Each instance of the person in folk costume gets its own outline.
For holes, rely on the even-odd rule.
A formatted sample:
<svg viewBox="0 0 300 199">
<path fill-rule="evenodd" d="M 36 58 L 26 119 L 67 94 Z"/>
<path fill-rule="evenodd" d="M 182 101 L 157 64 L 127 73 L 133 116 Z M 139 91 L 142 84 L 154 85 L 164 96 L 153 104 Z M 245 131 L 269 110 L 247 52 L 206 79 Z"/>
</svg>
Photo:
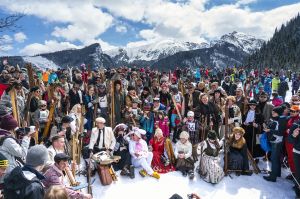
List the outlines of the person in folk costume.
<svg viewBox="0 0 300 199">
<path fill-rule="evenodd" d="M 136 80 L 138 79 L 138 75 L 136 71 L 132 71 L 129 82 L 129 86 L 128 87 L 130 86 L 135 88 L 136 86 Z"/>
<path fill-rule="evenodd" d="M 222 108 L 225 104 L 225 98 L 224 94 L 223 94 L 221 89 L 217 88 L 218 89 L 215 89 L 213 93 L 209 94 L 211 95 L 210 101 L 216 105 L 218 110 L 220 116 L 222 113 Z"/>
<path fill-rule="evenodd" d="M 134 87 L 132 86 L 128 86 L 128 93 L 125 98 L 125 103 L 126 107 L 132 107 L 132 102 L 135 100 L 139 99 L 138 94 L 137 96 L 136 91 Z"/>
<path fill-rule="evenodd" d="M 172 171 L 176 170 L 175 169 L 171 163 L 171 159 L 175 157 L 169 157 L 170 154 L 171 156 L 174 152 L 169 150 L 173 150 L 171 147 L 171 149 L 167 147 L 167 142 L 170 143 L 169 139 L 163 136 L 163 132 L 160 128 L 156 128 L 154 136 L 151 139 L 149 143 L 149 147 L 153 154 L 153 157 L 151 165 L 154 171 L 156 171 L 159 173 L 166 173 Z"/>
<path fill-rule="evenodd" d="M 290 116 L 287 122 L 286 130 L 284 136 L 284 143 L 287 154 L 287 156 L 288 164 L 293 175 L 294 174 L 295 174 L 296 169 L 295 167 L 295 163 L 293 157 L 293 149 L 294 147 L 293 143 L 289 142 L 288 137 L 291 131 L 292 126 L 299 121 L 300 117 L 299 116 L 300 111 L 300 107 L 296 105 L 292 105 L 290 109 Z M 292 179 L 292 176 L 290 175 L 286 178 L 291 179 Z"/>
<path fill-rule="evenodd" d="M 39 102 L 40 92 L 41 92 L 39 88 L 40 87 L 34 86 L 36 87 L 32 87 L 30 91 L 32 93 L 32 97 L 31 97 L 29 109 L 31 121 L 30 120 L 30 124 L 34 125 L 34 120 L 33 122 L 34 116 L 35 111 L 39 108 Z"/>
<path fill-rule="evenodd" d="M 232 84 L 231 83 L 229 75 L 228 77 L 227 75 L 224 79 L 223 84 L 222 82 L 222 87 L 227 94 L 230 95 L 230 88 Z"/>
<path fill-rule="evenodd" d="M 239 107 L 242 114 L 242 117 L 246 112 L 246 105 L 248 100 L 246 96 L 243 95 L 243 89 L 240 87 L 238 87 L 235 92 L 236 104 Z"/>
<path fill-rule="evenodd" d="M 170 82 L 171 80 L 171 86 L 178 87 L 178 84 L 176 76 L 172 76 Z"/>
<path fill-rule="evenodd" d="M 186 115 L 188 111 L 194 111 L 199 104 L 200 104 L 199 101 L 200 92 L 196 91 L 194 86 L 191 82 L 188 86 L 188 93 L 185 94 L 184 99 L 184 115 Z"/>
<path fill-rule="evenodd" d="M 264 122 L 265 122 L 269 121 L 270 117 L 271 119 L 272 111 L 274 107 L 271 103 L 268 103 L 268 94 L 265 92 L 264 92 L 259 96 L 259 100 L 258 107 L 260 110 L 264 118 Z"/>
<path fill-rule="evenodd" d="M 221 113 L 222 117 L 224 120 L 223 124 L 225 124 L 225 112 L 227 107 L 228 109 L 228 119 L 229 129 L 230 131 L 235 127 L 241 126 L 242 120 L 242 116 L 241 112 L 239 108 L 235 103 L 235 96 L 228 96 L 224 105 L 221 110 Z M 220 132 L 220 138 L 223 138 L 224 136 L 224 130 L 223 128 Z M 223 125 L 222 128 L 224 127 Z"/>
<path fill-rule="evenodd" d="M 153 157 L 153 153 L 148 150 L 148 146 L 145 140 L 143 140 L 139 130 L 136 129 L 129 133 L 133 134 L 129 143 L 129 151 L 131 155 L 132 164 L 135 168 L 140 167 L 143 169 L 139 171 L 139 174 L 143 177 L 147 176 L 148 175 L 157 179 L 159 179 L 160 175 L 155 171 L 151 168 L 151 164 Z"/>
<path fill-rule="evenodd" d="M 208 91 L 208 90 L 204 82 L 199 82 L 196 89 L 195 90 L 201 93 L 207 93 Z"/>
<path fill-rule="evenodd" d="M 125 91 L 127 90 L 129 83 L 129 82 L 126 78 L 126 77 L 125 73 L 120 73 L 120 78 L 122 90 Z"/>
<path fill-rule="evenodd" d="M 69 143 L 71 139 L 72 131 L 70 125 L 73 120 L 73 118 L 69 116 L 64 116 L 58 124 L 53 126 L 51 129 L 50 133 L 49 140 L 46 141 L 51 141 L 53 137 L 58 135 L 64 137 L 65 139 L 65 153 L 70 154 L 71 150 L 71 147 Z"/>
<path fill-rule="evenodd" d="M 168 90 L 168 86 L 166 84 L 162 84 L 161 89 L 160 93 L 159 91 L 160 101 L 164 106 L 169 107 L 172 101 L 171 96 L 171 95 Z"/>
<path fill-rule="evenodd" d="M 221 123 L 221 117 L 219 114 L 219 112 L 217 106 L 213 103 L 208 100 L 208 94 L 202 93 L 199 97 L 200 104 L 196 107 L 195 112 L 195 116 L 196 120 L 200 121 L 200 124 L 203 129 L 203 133 L 201 133 L 201 140 L 199 141 L 204 141 L 202 140 L 206 139 L 207 133 L 209 128 L 213 128 L 217 133 L 218 138 L 219 136 L 219 127 Z"/>
<path fill-rule="evenodd" d="M 175 107 L 171 109 L 171 116 L 170 120 L 171 126 L 170 124 L 172 131 L 173 129 L 173 137 L 172 139 L 173 143 L 177 143 L 176 142 L 179 138 L 180 130 L 181 129 L 177 127 L 179 126 L 181 122 L 179 114 L 181 115 L 182 106 L 178 103 L 176 104 L 177 106 L 177 108 L 179 112 L 178 114 L 177 111 Z"/>
<path fill-rule="evenodd" d="M 45 166 L 46 170 L 50 166 L 54 164 L 54 159 L 55 155 L 61 153 L 65 153 L 65 140 L 64 136 L 56 135 L 52 137 L 51 141 L 51 145 L 47 148 L 48 152 L 48 160 Z"/>
<path fill-rule="evenodd" d="M 295 165 L 295 177 L 298 183 L 300 182 L 300 138 L 299 131 L 300 121 L 295 122 L 290 130 L 288 137 L 288 142 L 293 145 L 293 158 Z M 297 197 L 300 197 L 300 189 L 299 184 L 295 183 L 294 189 Z"/>
<path fill-rule="evenodd" d="M 185 131 L 182 131 L 180 135 L 180 140 L 178 141 L 177 142 L 175 146 L 174 153 L 176 160 L 176 170 L 180 171 L 181 172 L 183 176 L 185 176 L 189 175 L 189 178 L 192 179 L 194 178 L 194 161 L 191 157 L 193 148 L 192 145 L 189 140 L 189 133 Z"/>
<path fill-rule="evenodd" d="M 135 126 L 139 127 L 140 125 L 140 121 L 141 117 L 143 114 L 143 112 L 138 106 L 140 102 L 141 101 L 137 98 L 133 98 L 135 99 L 131 102 L 131 107 L 129 107 L 126 109 L 125 116 L 125 123 L 130 125 L 131 126 Z"/>
<path fill-rule="evenodd" d="M 108 120 L 108 97 L 107 90 L 105 84 L 101 84 L 97 86 L 98 92 L 97 91 L 98 101 L 97 99 L 98 103 L 97 109 L 98 108 L 97 112 L 97 116 L 103 117 L 104 119 Z"/>
<path fill-rule="evenodd" d="M 159 83 L 158 79 L 154 78 L 153 79 L 151 83 L 150 92 L 153 97 L 159 97 L 160 86 Z"/>
<path fill-rule="evenodd" d="M 146 85 L 143 89 L 142 93 L 141 94 L 142 108 L 146 105 L 150 103 L 151 105 L 153 102 L 153 98 L 150 92 L 150 91 L 149 87 L 146 87 Z"/>
<path fill-rule="evenodd" d="M 170 136 L 169 124 L 169 120 L 168 118 L 163 111 L 158 111 L 155 118 L 155 128 L 158 128 L 162 130 L 163 134 L 163 136 L 167 138 L 168 137 Z"/>
<path fill-rule="evenodd" d="M 70 90 L 68 94 L 70 102 L 70 107 L 72 107 L 76 104 L 82 104 L 83 102 L 83 96 L 82 92 L 80 88 L 82 83 L 82 81 L 79 83 L 74 81 L 73 86 Z"/>
<path fill-rule="evenodd" d="M 205 139 L 202 135 L 200 129 L 201 129 L 200 125 L 201 126 L 198 120 L 194 118 L 194 113 L 193 111 L 189 111 L 187 114 L 187 118 L 184 118 L 182 122 L 182 126 L 181 130 L 184 131 L 188 132 L 189 136 L 189 140 L 193 147 L 192 156 L 192 157 L 195 162 L 198 160 L 196 151 L 197 149 L 197 145 L 203 140 L 201 139 Z"/>
<path fill-rule="evenodd" d="M 114 83 L 114 111 L 114 116 L 115 124 L 119 124 L 123 121 L 125 109 L 125 93 L 123 91 L 122 84 L 120 80 L 115 80 Z"/>
<path fill-rule="evenodd" d="M 259 157 L 264 155 L 264 153 L 258 143 L 256 137 L 261 134 L 262 126 L 264 122 L 264 118 L 260 110 L 257 106 L 257 102 L 254 100 L 250 100 L 248 104 L 248 110 L 244 116 L 243 119 L 243 125 L 242 125 L 246 132 L 244 136 L 245 139 L 247 144 L 248 149 L 254 158 Z"/>
<path fill-rule="evenodd" d="M 114 150 L 114 155 L 120 156 L 122 158 L 117 163 L 113 163 L 113 167 L 116 171 L 121 170 L 121 173 L 119 173 L 123 176 L 129 176 L 132 180 L 135 176 L 134 175 L 134 168 L 132 164 L 131 163 L 131 156 L 129 152 L 129 141 L 130 140 L 126 139 L 126 132 L 128 128 L 128 126 L 122 123 L 116 126 L 113 131 L 116 139 L 116 142 Z"/>
<path fill-rule="evenodd" d="M 68 167 L 69 167 L 68 162 L 70 159 L 70 157 L 64 153 L 60 153 L 55 155 L 54 160 L 54 164 L 50 166 L 50 168 L 44 173 L 45 178 L 43 181 L 43 185 L 44 185 L 46 189 L 48 189 L 53 186 L 60 186 L 64 187 L 67 192 L 68 197 L 71 199 L 75 199 L 79 198 L 86 199 L 92 199 L 92 196 L 79 191 L 75 191 L 65 185 L 64 180 L 64 175 L 63 171 Z"/>
<path fill-rule="evenodd" d="M 95 119 L 96 125 L 97 126 L 92 129 L 90 140 L 88 146 L 83 149 L 83 157 L 86 161 L 87 164 L 87 160 L 90 156 L 91 152 L 93 154 L 103 151 L 109 152 L 107 153 L 112 154 L 116 144 L 116 139 L 113 132 L 111 127 L 109 127 L 105 126 L 106 121 L 103 117 L 99 117 Z M 94 170 L 95 172 L 95 169 L 91 169 Z"/>
<path fill-rule="evenodd" d="M 38 126 L 39 128 L 39 138 L 41 137 L 45 127 L 49 119 L 48 118 L 49 114 L 49 110 L 47 108 L 47 102 L 44 100 L 40 100 L 39 103 L 39 109 L 36 110 L 34 116 L 35 126 Z"/>
<path fill-rule="evenodd" d="M 268 133 L 267 134 L 267 137 L 271 144 L 271 152 L 272 150 L 271 156 L 271 160 L 272 164 L 271 168 L 271 172 L 268 176 L 264 176 L 263 178 L 268 181 L 275 182 L 277 177 L 281 177 L 281 162 L 280 160 L 282 152 L 283 137 L 286 124 L 284 120 L 280 119 L 280 115 L 281 116 L 283 112 L 283 108 L 281 107 L 277 107 L 273 109 L 272 113 L 272 117 L 266 126 L 264 126 L 264 132 Z"/>
<path fill-rule="evenodd" d="M 140 96 L 143 91 L 143 86 L 144 88 L 143 84 L 143 80 L 140 78 L 139 77 L 136 81 L 136 87 L 137 95 Z"/>
<path fill-rule="evenodd" d="M 162 111 L 166 113 L 167 109 L 166 106 L 161 103 L 160 102 L 160 98 L 156 97 L 154 98 L 153 99 L 153 103 L 152 110 L 154 113 L 156 118 L 156 114 L 160 111 Z"/>
<path fill-rule="evenodd" d="M 251 173 L 246 171 L 250 170 L 249 169 L 249 163 L 247 151 L 247 146 L 246 141 L 244 138 L 245 131 L 243 128 L 239 127 L 234 127 L 232 132 L 230 136 L 229 137 L 227 147 L 228 145 L 228 170 L 237 170 L 235 175 L 239 176 L 240 174 L 245 175 L 251 175 Z"/>
<path fill-rule="evenodd" d="M 220 160 L 220 156 L 219 152 L 221 147 L 215 131 L 211 130 L 208 133 L 208 135 L 207 139 L 203 141 L 198 145 L 197 150 L 197 154 L 200 155 L 199 170 L 200 177 L 205 181 L 214 184 L 220 182 L 224 176 L 223 168 L 221 165 Z"/>
<path fill-rule="evenodd" d="M 88 90 L 86 96 L 85 94 L 83 100 L 85 107 L 86 112 L 85 117 L 87 120 L 87 122 L 85 124 L 84 129 L 87 129 L 88 132 L 92 130 L 93 125 L 94 113 L 94 105 L 98 102 L 94 94 L 95 94 L 95 89 L 93 85 L 89 85 L 88 88 Z"/>
<path fill-rule="evenodd" d="M 145 130 L 146 131 L 147 141 L 148 143 L 149 141 L 153 135 L 154 127 L 154 113 L 151 112 L 151 107 L 150 105 L 146 105 L 145 107 L 144 105 L 144 110 L 141 116 L 139 121 L 140 123 L 141 128 Z"/>
<path fill-rule="evenodd" d="M 26 104 L 25 105 L 26 101 L 25 102 L 26 97 L 25 95 L 26 93 L 27 95 L 28 91 L 25 87 L 24 89 L 22 85 L 23 84 L 16 82 L 14 87 L 16 90 L 16 95 L 18 108 L 18 112 L 20 120 L 20 121 L 24 121 L 24 112 Z"/>
</svg>

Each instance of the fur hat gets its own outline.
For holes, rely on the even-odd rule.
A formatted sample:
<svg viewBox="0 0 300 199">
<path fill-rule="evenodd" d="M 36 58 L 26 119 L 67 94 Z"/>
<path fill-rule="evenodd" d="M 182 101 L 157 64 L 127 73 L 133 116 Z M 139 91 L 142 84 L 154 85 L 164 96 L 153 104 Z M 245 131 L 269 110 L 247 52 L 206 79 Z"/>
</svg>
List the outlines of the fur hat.
<svg viewBox="0 0 300 199">
<path fill-rule="evenodd" d="M 189 133 L 185 131 L 182 131 L 180 134 L 180 139 L 184 139 L 188 140 L 189 138 Z"/>
<path fill-rule="evenodd" d="M 242 137 L 245 133 L 245 130 L 241 127 L 234 127 L 232 131 L 233 136 L 234 135 L 238 133 L 240 133 Z"/>
<path fill-rule="evenodd" d="M 33 166 L 31 167 L 36 167 L 41 165 L 45 165 L 48 160 L 48 153 L 47 148 L 43 145 L 36 145 L 32 147 L 28 150 L 28 152 L 26 158 L 26 165 Z"/>
</svg>

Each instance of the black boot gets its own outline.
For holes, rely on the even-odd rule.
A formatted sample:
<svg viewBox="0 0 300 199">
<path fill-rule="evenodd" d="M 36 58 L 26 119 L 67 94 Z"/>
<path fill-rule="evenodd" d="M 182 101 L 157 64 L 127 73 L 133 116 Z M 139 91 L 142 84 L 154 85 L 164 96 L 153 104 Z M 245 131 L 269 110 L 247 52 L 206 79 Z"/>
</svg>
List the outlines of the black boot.
<svg viewBox="0 0 300 199">
<path fill-rule="evenodd" d="M 194 179 L 194 171 L 192 170 L 191 169 L 188 173 L 190 179 Z"/>
<path fill-rule="evenodd" d="M 275 178 L 271 176 L 263 176 L 263 177 L 266 181 L 275 182 L 276 182 L 276 178 Z"/>
<path fill-rule="evenodd" d="M 129 167 L 129 177 L 132 179 L 136 178 L 135 177 L 134 167 L 135 166 L 131 165 Z"/>
</svg>

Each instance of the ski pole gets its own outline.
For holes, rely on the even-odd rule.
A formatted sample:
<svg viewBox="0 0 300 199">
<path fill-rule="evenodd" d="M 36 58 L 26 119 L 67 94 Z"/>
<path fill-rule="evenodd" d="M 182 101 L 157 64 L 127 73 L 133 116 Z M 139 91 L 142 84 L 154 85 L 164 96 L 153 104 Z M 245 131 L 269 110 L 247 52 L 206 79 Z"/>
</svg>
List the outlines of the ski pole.
<svg viewBox="0 0 300 199">
<path fill-rule="evenodd" d="M 288 168 L 285 162 L 286 158 L 286 156 L 283 160 L 283 163 L 286 168 L 286 170 L 287 168 L 289 172 L 298 186 L 299 188 L 300 186 L 300 184 L 299 183 L 291 171 L 290 168 Z"/>
</svg>

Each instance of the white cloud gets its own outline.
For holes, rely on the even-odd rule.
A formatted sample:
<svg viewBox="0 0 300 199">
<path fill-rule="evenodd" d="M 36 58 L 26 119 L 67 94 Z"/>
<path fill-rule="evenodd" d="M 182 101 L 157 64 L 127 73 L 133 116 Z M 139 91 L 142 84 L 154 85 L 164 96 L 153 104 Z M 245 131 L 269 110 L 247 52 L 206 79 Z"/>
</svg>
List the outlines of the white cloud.
<svg viewBox="0 0 300 199">
<path fill-rule="evenodd" d="M 246 5 L 257 2 L 257 0 L 237 0 L 236 4 L 237 2 L 237 5 Z"/>
<path fill-rule="evenodd" d="M 29 15 L 34 15 L 45 20 L 49 22 L 57 22 L 64 23 L 64 25 L 57 26 L 52 33 L 53 36 L 58 37 L 64 38 L 68 41 L 73 41 L 77 40 L 82 42 L 84 45 L 87 40 L 93 39 L 97 37 L 107 30 L 113 23 L 113 17 L 109 14 L 104 12 L 100 9 L 96 7 L 92 4 L 90 0 L 83 1 L 75 0 L 70 0 L 62 1 L 58 0 L 44 1 L 42 2 L 33 0 L 23 1 L 16 1 L 12 2 L 8 0 L 3 0 L 0 2 L 0 6 L 2 6 L 13 12 L 18 12 L 22 11 Z"/>
<path fill-rule="evenodd" d="M 27 37 L 23 32 L 19 32 L 15 34 L 14 33 L 14 38 L 16 42 L 23 43 L 27 38 Z"/>
<path fill-rule="evenodd" d="M 12 36 L 6 35 L 2 35 L 4 36 L 0 37 L 0 44 L 7 44 L 12 42 L 14 40 L 10 37 Z"/>
<path fill-rule="evenodd" d="M 81 48 L 81 46 L 77 46 L 68 42 L 59 42 L 55 40 L 46 40 L 44 44 L 36 43 L 30 44 L 21 49 L 20 52 L 23 55 L 34 55 L 43 53 L 59 51 L 67 49 L 76 49 Z"/>
<path fill-rule="evenodd" d="M 9 44 L 3 44 L 5 45 L 0 45 L 0 51 L 9 51 L 13 49 L 13 46 Z"/>
<path fill-rule="evenodd" d="M 115 29 L 117 33 L 118 32 L 121 33 L 126 33 L 127 31 L 127 27 L 123 25 L 117 25 Z"/>
</svg>

